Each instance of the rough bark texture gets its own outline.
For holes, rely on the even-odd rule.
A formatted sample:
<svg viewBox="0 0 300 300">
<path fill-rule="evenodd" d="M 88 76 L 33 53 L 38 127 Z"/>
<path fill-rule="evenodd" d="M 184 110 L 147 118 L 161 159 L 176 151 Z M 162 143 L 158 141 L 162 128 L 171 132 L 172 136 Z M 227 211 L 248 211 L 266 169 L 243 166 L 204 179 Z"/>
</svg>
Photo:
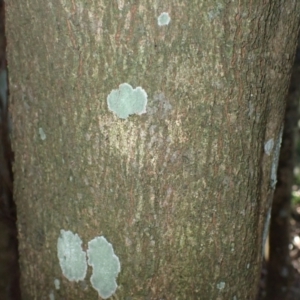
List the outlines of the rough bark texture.
<svg viewBox="0 0 300 300">
<path fill-rule="evenodd" d="M 113 297 L 119 299 L 254 299 L 260 271 L 263 234 L 275 184 L 285 100 L 297 38 L 300 7 L 299 1 L 175 1 L 101 1 L 57 0 L 49 1 L 11 0 L 7 2 L 8 46 L 15 160 L 15 196 L 17 204 L 21 274 L 23 299 L 47 299 L 51 294 L 57 299 L 95 299 L 97 294 L 90 284 L 91 267 L 83 283 L 70 282 L 63 276 L 57 257 L 57 242 L 61 229 L 70 230 L 82 237 L 84 250 L 93 237 L 103 235 L 112 244 L 121 264 L 121 272 L 117 279 L 118 288 Z M 148 96 L 147 113 L 120 119 L 107 109 L 107 96 L 122 83 L 143 87 Z M 170 13 L 171 21 L 168 26 L 158 26 L 157 17 L 164 12 Z M 60 288 L 55 290 L 53 280 L 60 279 Z"/>
</svg>

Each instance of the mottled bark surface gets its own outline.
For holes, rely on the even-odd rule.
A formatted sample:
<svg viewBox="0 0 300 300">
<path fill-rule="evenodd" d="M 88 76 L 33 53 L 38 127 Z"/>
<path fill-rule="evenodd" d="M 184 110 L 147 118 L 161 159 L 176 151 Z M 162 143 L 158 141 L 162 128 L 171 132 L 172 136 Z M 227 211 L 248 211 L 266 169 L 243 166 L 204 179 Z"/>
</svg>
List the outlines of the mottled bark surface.
<svg viewBox="0 0 300 300">
<path fill-rule="evenodd" d="M 276 171 L 285 102 L 296 43 L 300 3 L 290 0 L 279 3 L 211 1 L 74 1 L 64 0 L 44 1 L 14 0 L 7 3 L 8 44 L 15 158 L 15 197 L 17 202 L 23 299 L 45 299 L 51 295 L 58 299 L 95 299 L 97 294 L 90 284 L 91 267 L 83 283 L 69 282 L 63 275 L 57 257 L 57 242 L 61 229 L 70 230 L 82 238 L 84 251 L 92 238 L 102 235 L 112 244 L 121 264 L 121 272 L 117 279 L 116 299 L 254 299 L 260 273 L 263 233 L 276 179 Z M 120 119 L 108 109 L 106 97 L 122 83 L 144 88 L 148 96 L 147 113 Z M 157 17 L 166 11 L 172 19 L 168 25 L 159 27 Z M 60 288 L 55 290 L 54 279 L 60 279 Z"/>
</svg>

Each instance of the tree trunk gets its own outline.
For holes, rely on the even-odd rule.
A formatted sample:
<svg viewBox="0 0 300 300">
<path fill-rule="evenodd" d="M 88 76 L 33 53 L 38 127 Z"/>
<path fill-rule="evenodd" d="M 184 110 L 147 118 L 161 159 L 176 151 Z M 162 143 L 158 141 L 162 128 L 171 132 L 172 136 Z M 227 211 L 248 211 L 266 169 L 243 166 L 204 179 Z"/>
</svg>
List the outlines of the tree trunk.
<svg viewBox="0 0 300 300">
<path fill-rule="evenodd" d="M 17 206 L 22 295 L 24 299 L 96 299 L 98 294 L 103 298 L 129 299 L 254 299 L 260 272 L 263 239 L 267 231 L 267 218 L 275 184 L 285 102 L 297 39 L 300 3 L 290 0 L 279 3 L 255 1 L 187 1 L 93 1 L 65 0 L 43 1 L 16 0 L 7 2 L 7 31 L 13 136 L 15 184 L 14 191 Z"/>
</svg>

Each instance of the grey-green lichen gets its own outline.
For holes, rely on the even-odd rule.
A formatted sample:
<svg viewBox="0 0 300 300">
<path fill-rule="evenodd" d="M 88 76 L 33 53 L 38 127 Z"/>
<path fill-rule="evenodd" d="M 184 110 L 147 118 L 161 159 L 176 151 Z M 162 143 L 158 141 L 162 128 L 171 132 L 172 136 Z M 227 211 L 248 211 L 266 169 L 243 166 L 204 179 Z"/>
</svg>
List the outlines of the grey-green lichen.
<svg viewBox="0 0 300 300">
<path fill-rule="evenodd" d="M 120 263 L 118 258 L 115 254 L 112 245 L 102 236 L 95 238 L 88 243 L 88 248 L 87 252 L 88 258 L 88 264 L 93 267 L 93 272 L 90 280 L 93 287 L 97 290 L 99 294 L 103 299 L 107 299 L 113 294 L 114 294 L 117 288 L 116 278 L 120 270 Z"/>
<path fill-rule="evenodd" d="M 158 18 L 158 25 L 161 26 L 167 25 L 169 24 L 171 19 L 168 13 L 167 12 L 163 12 L 163 14 L 162 12 Z"/>
<path fill-rule="evenodd" d="M 38 129 L 41 140 L 43 140 L 43 142 L 46 138 L 46 135 L 42 127 L 41 127 Z"/>
<path fill-rule="evenodd" d="M 58 290 L 60 289 L 60 280 L 59 279 L 55 279 L 54 281 L 55 289 Z"/>
<path fill-rule="evenodd" d="M 266 153 L 269 157 L 273 149 L 274 145 L 274 139 L 272 138 L 270 139 L 265 143 L 264 148 L 265 153 Z"/>
<path fill-rule="evenodd" d="M 86 253 L 82 249 L 81 245 L 82 241 L 78 235 L 73 233 L 70 231 L 61 230 L 60 235 L 57 242 L 57 253 L 60 265 L 62 271 L 64 276 L 71 281 L 75 281 L 77 282 L 84 279 L 86 275 L 87 268 L 86 257 Z"/>
<path fill-rule="evenodd" d="M 217 285 L 217 289 L 222 290 L 225 288 L 225 282 L 219 282 Z"/>
<path fill-rule="evenodd" d="M 140 87 L 133 88 L 130 84 L 124 83 L 119 85 L 119 89 L 113 90 L 110 93 L 107 98 L 107 102 L 109 110 L 115 113 L 118 117 L 122 119 L 126 119 L 129 115 L 136 114 L 140 115 L 146 112 L 147 98 L 147 94 L 145 90 Z"/>
</svg>

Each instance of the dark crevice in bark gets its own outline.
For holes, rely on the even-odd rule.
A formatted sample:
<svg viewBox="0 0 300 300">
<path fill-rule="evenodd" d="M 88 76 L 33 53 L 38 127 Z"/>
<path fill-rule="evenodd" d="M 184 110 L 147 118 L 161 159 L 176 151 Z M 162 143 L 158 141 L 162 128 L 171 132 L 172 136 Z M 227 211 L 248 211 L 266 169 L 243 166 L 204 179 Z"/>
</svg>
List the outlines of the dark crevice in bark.
<svg viewBox="0 0 300 300">
<path fill-rule="evenodd" d="M 18 249 L 16 217 L 16 206 L 13 199 L 13 174 L 12 170 L 13 156 L 13 152 L 11 147 L 10 134 L 10 129 L 11 125 L 8 110 L 8 83 L 6 59 L 5 20 L 5 14 L 4 1 L 0 1 L 0 234 L 1 238 L 0 247 L 0 298 L 6 300 L 17 300 L 21 299 L 20 295 L 19 280 Z"/>
<path fill-rule="evenodd" d="M 272 209 L 269 239 L 269 256 L 267 264 L 267 272 L 266 299 L 279 300 L 289 299 L 290 287 L 293 281 L 294 271 L 290 261 L 289 248 L 290 238 L 289 234 L 290 230 L 291 202 L 291 196 L 293 180 L 293 173 L 295 160 L 296 138 L 297 123 L 299 118 L 298 108 L 299 110 L 300 86 L 300 49 L 298 47 L 289 90 L 287 98 L 287 104 L 285 116 L 285 122 L 278 168 L 277 177 L 278 181 L 274 195 Z"/>
</svg>

